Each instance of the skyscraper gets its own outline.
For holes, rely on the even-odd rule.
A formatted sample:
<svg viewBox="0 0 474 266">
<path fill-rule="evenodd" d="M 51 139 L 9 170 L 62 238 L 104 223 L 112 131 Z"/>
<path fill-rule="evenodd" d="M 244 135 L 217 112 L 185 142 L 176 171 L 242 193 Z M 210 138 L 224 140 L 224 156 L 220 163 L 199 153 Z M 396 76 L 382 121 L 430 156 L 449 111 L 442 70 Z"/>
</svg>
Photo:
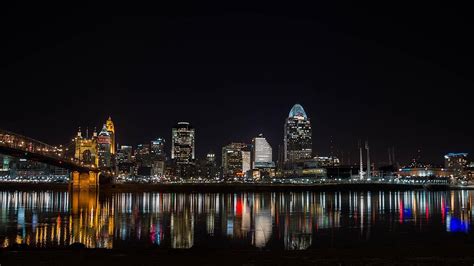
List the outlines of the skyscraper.
<svg viewBox="0 0 474 266">
<path fill-rule="evenodd" d="M 229 177 L 241 176 L 245 174 L 245 171 L 249 171 L 250 167 L 246 165 L 247 161 L 246 161 L 248 156 L 244 158 L 245 149 L 247 149 L 249 145 L 244 143 L 232 143 L 227 145 L 222 148 L 222 167 L 224 176 Z"/>
<path fill-rule="evenodd" d="M 260 168 L 275 167 L 274 163 L 272 159 L 272 149 L 269 143 L 267 142 L 266 137 L 265 139 L 261 133 L 258 137 L 253 138 L 252 143 L 252 168 Z"/>
<path fill-rule="evenodd" d="M 102 129 L 100 133 L 98 134 L 97 143 L 98 150 L 99 166 L 101 168 L 107 168 L 111 167 L 111 137 L 107 129 L 106 124 L 104 124 Z"/>
<path fill-rule="evenodd" d="M 292 162 L 301 160 L 306 159 L 310 159 L 312 156 L 312 132 L 310 120 L 307 116 L 303 108 L 300 104 L 295 104 L 290 111 L 288 117 L 285 122 L 284 131 L 284 162 Z"/>
<path fill-rule="evenodd" d="M 150 148 L 150 152 L 153 156 L 157 158 L 164 159 L 165 157 L 165 153 L 164 149 L 165 141 L 163 138 L 157 138 L 156 140 L 152 140 L 151 143 Z"/>
<path fill-rule="evenodd" d="M 172 136 L 171 159 L 175 160 L 179 164 L 188 164 L 192 162 L 195 158 L 195 131 L 193 127 L 187 122 L 179 122 L 172 130 Z"/>
<path fill-rule="evenodd" d="M 118 151 L 116 152 L 117 156 L 116 161 L 117 159 L 117 163 L 130 163 L 132 160 L 132 150 L 133 152 L 132 146 L 130 146 L 122 145 Z"/>
</svg>

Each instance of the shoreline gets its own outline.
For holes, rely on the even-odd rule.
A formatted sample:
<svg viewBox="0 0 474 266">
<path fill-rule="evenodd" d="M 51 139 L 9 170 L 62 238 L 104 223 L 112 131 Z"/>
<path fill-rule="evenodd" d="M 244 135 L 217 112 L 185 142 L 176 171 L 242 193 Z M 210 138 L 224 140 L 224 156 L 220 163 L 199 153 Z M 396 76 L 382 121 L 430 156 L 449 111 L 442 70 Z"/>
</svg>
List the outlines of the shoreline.
<svg viewBox="0 0 474 266">
<path fill-rule="evenodd" d="M 111 249 L 59 248 L 32 249 L 26 248 L 0 248 L 1 263 L 6 265 L 15 264 L 27 265 L 32 264 L 39 265 L 121 265 L 184 265 L 188 264 L 199 265 L 313 265 L 317 264 L 330 265 L 378 265 L 382 264 L 411 265 L 472 265 L 474 258 L 472 251 L 473 245 L 467 244 L 462 246 L 427 247 L 409 246 L 399 247 L 395 250 L 389 247 L 374 247 L 370 248 L 356 247 L 336 248 L 332 247 L 294 251 L 249 249 L 210 249 L 204 248 L 178 249 L 145 248 L 141 249 Z"/>
<path fill-rule="evenodd" d="M 220 192 L 224 193 L 229 192 L 279 192 L 330 191 L 360 191 L 364 190 L 371 191 L 398 190 L 402 191 L 411 190 L 418 190 L 422 189 L 443 191 L 452 190 L 473 189 L 473 187 L 465 187 L 442 185 L 434 185 L 427 188 L 420 184 L 388 184 L 382 183 L 378 184 L 370 183 L 366 184 L 362 183 L 348 184 L 347 183 L 341 184 L 330 183 L 320 184 L 253 184 L 231 183 L 223 183 L 195 184 L 189 183 L 187 184 L 108 184 L 100 185 L 98 190 L 105 193 L 150 192 L 179 192 L 194 193 L 205 192 L 216 193 Z M 66 183 L 57 184 L 49 183 L 13 183 L 5 182 L 0 184 L 0 190 L 13 190 L 28 191 L 32 190 L 41 191 L 70 191 L 70 185 Z"/>
</svg>

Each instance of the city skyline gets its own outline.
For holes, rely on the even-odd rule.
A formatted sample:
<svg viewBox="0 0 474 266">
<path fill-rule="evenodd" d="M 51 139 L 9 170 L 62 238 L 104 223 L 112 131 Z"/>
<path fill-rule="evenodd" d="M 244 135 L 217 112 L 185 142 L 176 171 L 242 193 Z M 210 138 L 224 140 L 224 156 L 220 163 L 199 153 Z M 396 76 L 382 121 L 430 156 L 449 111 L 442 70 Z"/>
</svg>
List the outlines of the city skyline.
<svg viewBox="0 0 474 266">
<path fill-rule="evenodd" d="M 474 86 L 473 9 L 456 2 L 435 3 L 389 1 L 344 3 L 333 1 L 204 1 L 94 2 L 6 1 L 1 18 L 4 49 L 0 49 L 0 86 L 1 94 L 0 145 L 0 265 L 174 265 L 259 265 L 474 264 L 474 133 L 472 94 Z"/>
<path fill-rule="evenodd" d="M 393 157 L 396 159 L 391 163 L 397 163 L 401 165 L 407 165 L 414 160 L 426 163 L 433 163 L 436 165 L 443 165 L 443 160 L 442 156 L 449 153 L 462 153 L 471 154 L 470 150 L 466 148 L 458 150 L 449 150 L 443 154 L 432 154 L 431 158 L 424 153 L 422 148 L 418 148 L 412 147 L 412 154 L 408 157 L 400 156 L 396 146 L 389 146 L 385 149 L 376 147 L 375 156 L 371 151 L 371 157 L 377 165 L 389 164 Z M 336 156 L 344 165 L 354 165 L 358 164 L 359 157 L 358 150 L 358 144 L 351 143 L 350 147 L 341 148 L 334 144 L 334 139 L 330 137 L 329 142 L 324 144 L 328 147 L 319 151 L 315 151 L 313 146 L 312 156 Z M 113 136 L 111 142 L 115 143 L 115 146 L 110 145 L 110 149 L 116 149 L 123 145 L 132 145 L 134 152 L 136 147 L 153 142 L 156 138 L 165 140 L 165 142 L 169 141 L 168 145 L 163 146 L 166 154 L 171 157 L 172 151 L 172 130 L 176 125 L 181 123 L 188 124 L 194 124 L 188 122 L 180 121 L 176 123 L 169 130 L 171 134 L 159 134 L 149 139 L 136 140 L 131 142 L 121 142 L 115 140 L 114 125 L 109 114 L 106 123 L 103 123 L 102 132 L 106 127 Z M 210 152 L 218 152 L 227 144 L 213 143 L 210 148 L 202 147 L 193 147 L 193 157 L 204 158 Z M 278 140 L 269 139 L 270 146 L 275 147 L 275 151 L 272 157 L 275 161 L 279 160 L 277 153 L 280 152 L 279 149 L 284 153 L 285 134 L 279 144 Z M 100 127 L 95 126 L 91 127 L 78 126 L 77 134 L 81 131 L 84 138 L 87 135 L 91 137 L 100 133 Z M 238 142 L 240 141 L 250 143 L 253 138 L 264 133 L 257 133 L 249 139 L 238 138 L 230 141 L 229 143 Z M 290 110 L 290 117 L 296 106 L 298 108 L 303 108 L 299 103 L 295 103 Z M 70 141 L 69 143 L 59 143 L 56 145 L 71 145 Z M 199 134 L 193 133 L 198 138 L 200 138 Z M 286 126 L 287 121 L 282 123 Z M 287 114 L 286 121 L 289 116 Z M 213 147 L 217 147 L 215 150 Z M 355 140 L 360 141 L 361 139 Z"/>
<path fill-rule="evenodd" d="M 311 119 L 313 130 L 313 150 L 320 155 L 330 154 L 331 147 L 351 153 L 352 161 L 357 160 L 357 141 L 369 139 L 373 159 L 388 161 L 387 148 L 395 147 L 396 159 L 408 162 L 421 148 L 423 160 L 439 162 L 442 155 L 451 152 L 474 152 L 474 142 L 468 132 L 473 132 L 469 92 L 474 84 L 472 77 L 472 43 L 465 35 L 471 24 L 466 15 L 435 9 L 425 13 L 426 6 L 393 7 L 379 16 L 374 7 L 356 8 L 357 12 L 342 11 L 328 3 L 324 8 L 256 5 L 252 8 L 220 9 L 219 5 L 164 6 L 161 13 L 144 16 L 127 15 L 128 7 L 114 6 L 120 17 L 103 12 L 111 7 L 97 5 L 92 9 L 74 9 L 67 18 L 40 5 L 8 9 L 6 37 L 8 49 L 3 50 L 4 62 L 1 84 L 5 99 L 2 127 L 46 142 L 59 144 L 67 142 L 79 126 L 101 127 L 104 119 L 111 115 L 117 124 L 117 143 L 133 145 L 161 136 L 170 141 L 169 130 L 177 121 L 190 121 L 197 129 L 197 156 L 202 157 L 210 150 L 219 151 L 223 145 L 234 141 L 247 142 L 262 132 L 275 149 L 280 145 L 283 132 L 281 122 L 294 103 L 302 104 Z M 453 19 L 437 21 L 446 14 Z M 405 14 L 403 22 L 399 20 L 399 13 Z M 418 12 L 425 14 L 427 18 L 421 19 Z"/>
<path fill-rule="evenodd" d="M 214 144 L 219 147 L 216 149 L 208 148 L 201 151 L 200 148 L 195 146 L 196 132 L 193 124 L 186 121 L 178 121 L 171 129 L 171 134 L 169 138 L 169 146 L 165 145 L 167 138 L 161 135 L 157 136 L 153 139 L 134 142 L 132 146 L 135 154 L 135 149 L 145 145 L 152 147 L 154 142 L 160 141 L 161 148 L 169 158 L 173 160 L 173 138 L 176 127 L 181 127 L 190 128 L 192 133 L 191 139 L 192 147 L 190 150 L 192 153 L 192 161 L 205 158 L 208 154 L 222 151 L 229 144 L 240 144 L 234 140 L 226 144 Z M 281 142 L 271 157 L 277 162 L 281 159 L 281 163 L 293 161 L 284 157 L 287 152 L 284 146 L 287 138 L 286 133 L 288 121 L 295 120 L 306 124 L 297 124 L 296 129 L 302 127 L 305 132 L 309 129 L 309 133 L 302 133 L 303 138 L 299 137 L 295 139 L 296 143 L 303 141 L 306 146 L 305 138 L 309 138 L 311 143 L 312 134 L 311 125 L 304 109 L 299 103 L 295 103 L 292 107 L 284 123 L 284 134 Z M 395 155 L 396 148 L 392 146 L 379 153 L 385 153 L 386 158 L 382 158 L 381 160 L 372 154 L 370 156 L 374 165 L 394 165 L 407 166 L 413 162 L 439 165 L 443 165 L 443 159 L 440 154 L 435 160 L 427 160 L 423 153 L 422 149 L 416 149 L 408 160 L 398 159 Z M 349 148 L 352 154 L 347 154 L 346 150 L 334 146 L 333 139 L 328 143 L 329 147 L 327 154 L 315 151 L 304 152 L 304 154 L 312 154 L 309 156 L 303 156 L 295 161 L 305 158 L 310 159 L 322 156 L 321 158 L 330 157 L 334 156 L 342 165 L 357 165 L 360 158 L 358 153 L 361 138 L 356 147 Z M 256 138 L 265 137 L 261 132 L 250 139 L 243 140 L 241 144 L 250 143 Z M 113 130 L 113 123 L 109 115 L 103 130 L 111 124 Z M 117 142 L 115 149 L 120 149 L 120 146 L 132 145 L 130 143 L 121 143 Z M 460 151 L 456 151 L 453 153 L 462 153 L 468 155 L 467 149 Z M 101 131 L 92 131 L 92 134 L 98 135 Z M 80 126 L 77 134 L 83 131 Z M 442 155 L 451 154 L 454 152 L 450 151 Z M 366 146 L 369 140 L 364 140 Z M 282 158 L 277 154 L 282 152 Z M 85 131 L 89 134 L 88 126 Z M 271 140 L 268 144 L 272 147 Z M 116 142 L 114 137 L 112 142 Z M 249 148 L 253 147 L 250 144 Z M 197 154 L 196 150 L 200 151 Z"/>
</svg>

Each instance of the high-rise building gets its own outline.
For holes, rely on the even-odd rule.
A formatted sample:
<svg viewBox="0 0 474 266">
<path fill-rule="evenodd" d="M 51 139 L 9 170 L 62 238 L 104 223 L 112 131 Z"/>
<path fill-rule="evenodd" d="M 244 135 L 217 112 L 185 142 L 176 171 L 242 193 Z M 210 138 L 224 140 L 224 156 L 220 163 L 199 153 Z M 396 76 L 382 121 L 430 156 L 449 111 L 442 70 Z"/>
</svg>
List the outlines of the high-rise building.
<svg viewBox="0 0 474 266">
<path fill-rule="evenodd" d="M 158 138 L 156 139 L 151 141 L 150 144 L 150 153 L 151 175 L 156 176 L 164 176 L 165 170 L 165 153 L 164 149 L 165 141 L 163 138 Z"/>
<path fill-rule="evenodd" d="M 116 155 L 117 163 L 130 163 L 132 160 L 132 154 L 133 156 L 132 150 L 132 146 L 130 146 L 122 145 L 118 151 L 117 149 Z"/>
<path fill-rule="evenodd" d="M 120 176 L 128 176 L 133 173 L 134 173 L 134 165 L 135 167 L 133 160 L 134 159 L 132 146 L 130 146 L 122 145 L 116 152 L 115 159 L 116 157 L 117 169 L 117 174 Z"/>
<path fill-rule="evenodd" d="M 109 117 L 106 122 L 106 127 L 108 134 L 109 132 L 110 140 L 110 152 L 113 156 L 116 152 L 116 146 L 115 133 L 114 124 L 110 116 Z"/>
<path fill-rule="evenodd" d="M 300 104 L 295 104 L 290 111 L 288 117 L 285 122 L 284 131 L 284 162 L 293 162 L 306 159 L 312 159 L 312 132 L 310 120 L 307 116 L 303 108 Z"/>
<path fill-rule="evenodd" d="M 147 144 L 138 144 L 135 150 L 135 156 L 139 156 L 148 155 L 150 154 L 150 146 Z"/>
<path fill-rule="evenodd" d="M 172 130 L 172 140 L 171 155 L 171 159 L 175 160 L 176 163 L 181 164 L 188 164 L 193 162 L 195 158 L 195 131 L 193 127 L 187 122 L 179 122 Z"/>
<path fill-rule="evenodd" d="M 204 159 L 199 161 L 196 170 L 196 176 L 203 179 L 212 181 L 213 180 L 218 180 L 220 175 L 220 172 L 218 167 L 217 166 L 216 161 L 216 157 L 215 153 L 209 151 Z"/>
<path fill-rule="evenodd" d="M 222 148 L 222 167 L 224 176 L 228 177 L 243 176 L 251 167 L 246 165 L 249 161 L 248 162 L 246 157 L 244 162 L 244 153 L 247 152 L 246 156 L 249 155 L 248 146 L 250 145 L 243 143 L 232 143 L 227 145 Z M 245 171 L 243 170 L 245 166 Z"/>
<path fill-rule="evenodd" d="M 151 165 L 151 161 L 152 161 L 150 149 L 150 144 L 138 144 L 135 150 L 135 159 L 137 163 L 139 166 L 143 166 L 150 167 Z"/>
<path fill-rule="evenodd" d="M 215 153 L 211 152 L 209 152 L 208 154 L 207 152 L 206 158 L 206 162 L 209 164 L 215 164 L 216 162 L 216 157 Z"/>
<path fill-rule="evenodd" d="M 245 150 L 242 150 L 242 171 L 245 176 L 247 172 L 248 173 L 249 170 L 251 170 L 251 151 L 246 148 Z"/>
<path fill-rule="evenodd" d="M 252 143 L 252 168 L 262 168 L 275 167 L 275 165 L 272 159 L 272 149 L 270 145 L 262 134 L 261 134 L 257 137 L 253 138 Z"/>
<path fill-rule="evenodd" d="M 468 153 L 449 153 L 444 156 L 445 160 L 445 168 L 446 168 L 452 172 L 455 177 L 462 177 L 465 175 L 464 172 L 468 164 Z"/>
<path fill-rule="evenodd" d="M 165 157 L 165 153 L 164 149 L 165 141 L 163 138 L 157 138 L 156 140 L 152 140 L 150 146 L 150 152 L 152 155 L 152 156 L 160 159 L 164 159 Z"/>
<path fill-rule="evenodd" d="M 102 129 L 99 133 L 97 139 L 97 144 L 99 163 L 99 168 L 110 168 L 111 166 L 111 137 L 107 129 L 106 124 L 104 124 Z"/>
</svg>

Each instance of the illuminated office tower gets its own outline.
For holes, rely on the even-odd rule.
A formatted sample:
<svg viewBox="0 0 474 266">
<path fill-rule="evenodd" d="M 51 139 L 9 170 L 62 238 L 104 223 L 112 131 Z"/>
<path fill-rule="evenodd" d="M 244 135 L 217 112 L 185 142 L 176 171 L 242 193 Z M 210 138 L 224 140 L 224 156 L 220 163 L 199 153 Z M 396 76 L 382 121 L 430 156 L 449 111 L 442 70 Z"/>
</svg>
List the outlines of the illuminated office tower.
<svg viewBox="0 0 474 266">
<path fill-rule="evenodd" d="M 312 132 L 310 120 L 307 116 L 303 108 L 300 104 L 295 104 L 290 111 L 288 117 L 285 122 L 284 131 L 284 162 L 292 162 L 312 158 Z"/>
<path fill-rule="evenodd" d="M 99 163 L 99 168 L 107 168 L 111 167 L 111 137 L 109 133 L 105 124 L 104 125 L 101 131 L 98 135 L 97 140 L 97 144 Z"/>
<path fill-rule="evenodd" d="M 152 140 L 150 146 L 150 152 L 152 155 L 153 156 L 157 158 L 164 159 L 165 157 L 165 153 L 164 149 L 165 141 L 163 138 L 157 138 L 156 140 Z"/>
<path fill-rule="evenodd" d="M 239 176 L 243 176 L 250 168 L 247 164 L 249 161 L 248 150 L 246 154 L 244 149 L 248 149 L 248 144 L 242 143 L 232 143 L 227 145 L 222 148 L 222 167 L 224 176 L 231 177 Z M 244 161 L 244 155 L 246 156 Z"/>
<path fill-rule="evenodd" d="M 259 168 L 275 167 L 273 160 L 272 162 L 272 149 L 270 145 L 267 141 L 266 138 L 265 139 L 261 133 L 258 137 L 253 138 L 252 143 L 252 169 Z"/>
<path fill-rule="evenodd" d="M 187 122 L 179 122 L 172 130 L 172 136 L 171 159 L 175 160 L 179 164 L 188 164 L 193 162 L 195 158 L 195 131 L 193 127 Z"/>
<path fill-rule="evenodd" d="M 249 150 L 242 150 L 242 173 L 245 175 L 251 168 L 251 151 Z"/>
</svg>

